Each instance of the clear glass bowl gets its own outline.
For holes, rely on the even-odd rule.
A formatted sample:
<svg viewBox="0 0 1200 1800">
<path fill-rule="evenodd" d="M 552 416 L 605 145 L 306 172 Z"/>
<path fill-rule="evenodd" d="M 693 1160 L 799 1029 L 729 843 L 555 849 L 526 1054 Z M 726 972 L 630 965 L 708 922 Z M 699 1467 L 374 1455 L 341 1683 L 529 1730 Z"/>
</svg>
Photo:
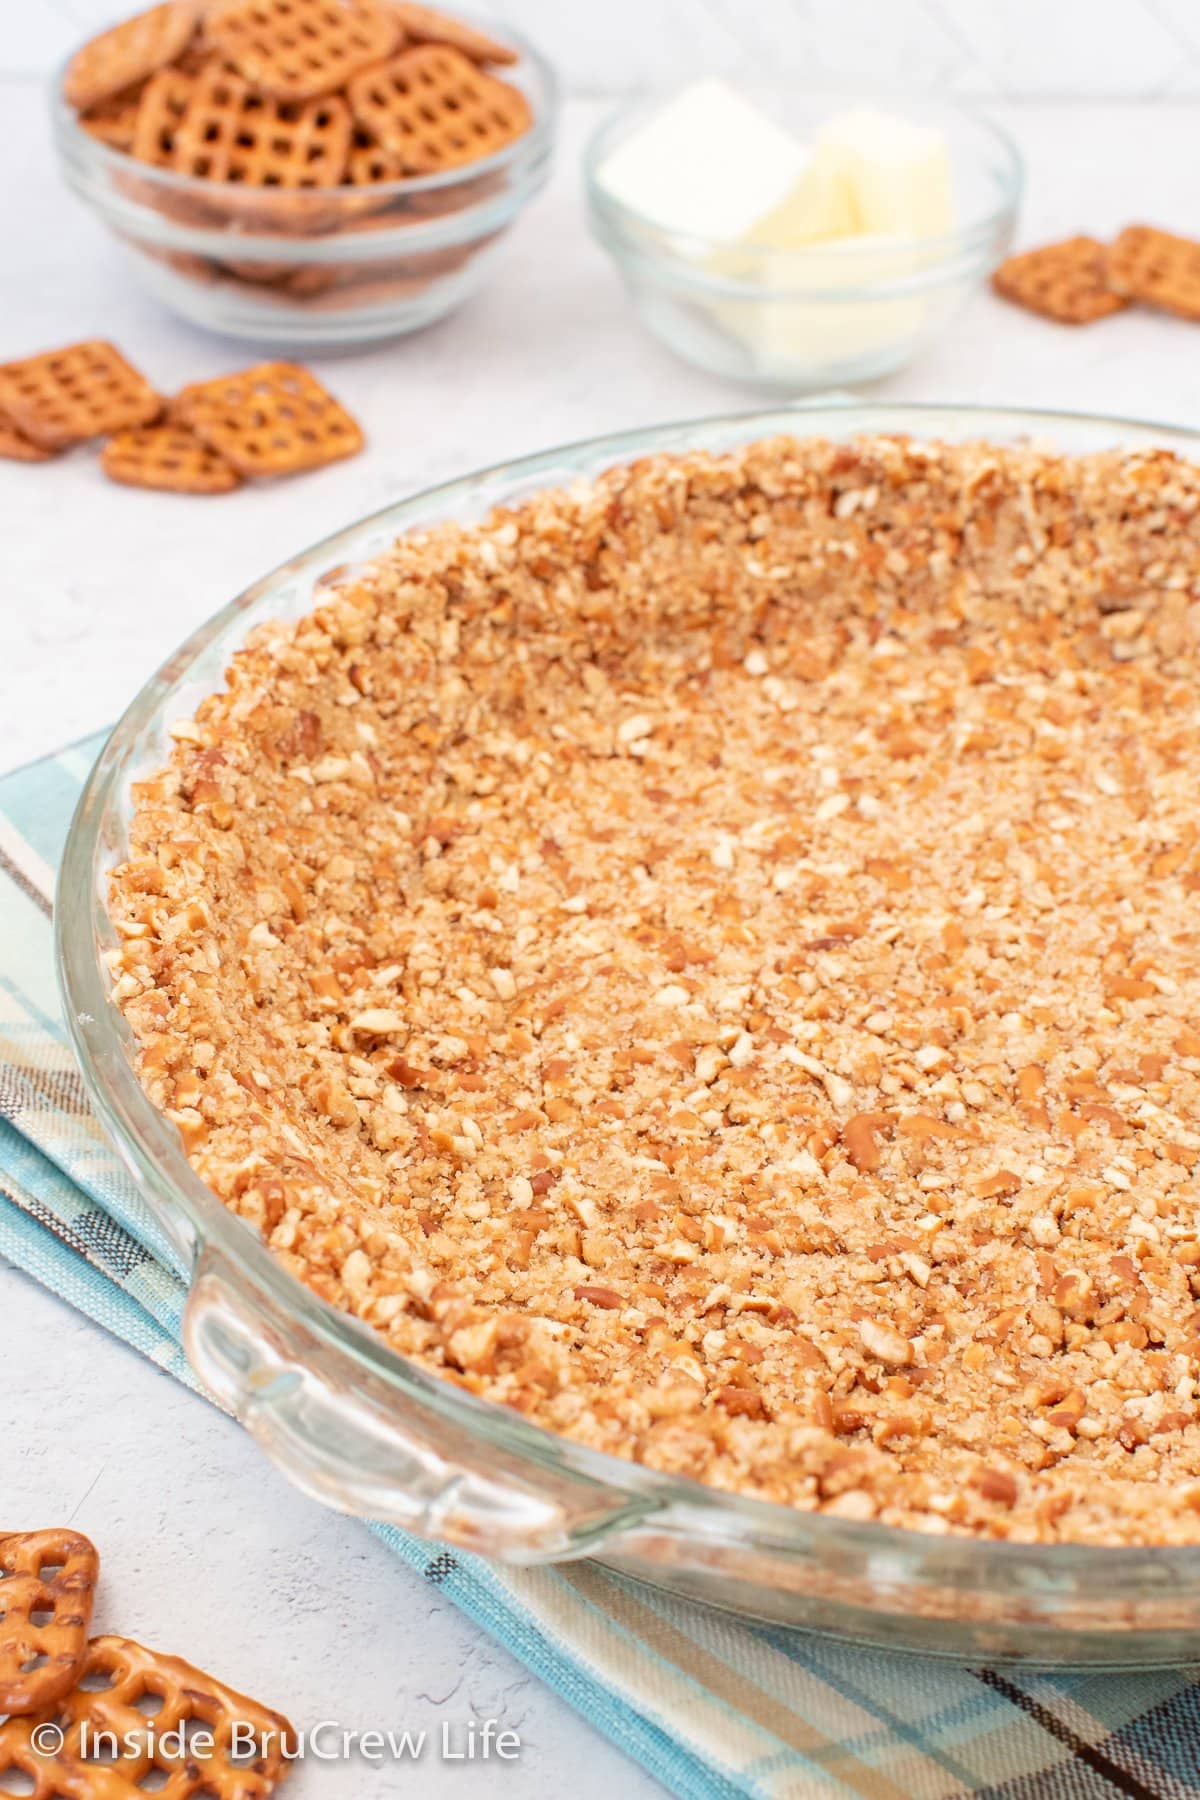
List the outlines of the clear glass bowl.
<svg viewBox="0 0 1200 1800">
<path fill-rule="evenodd" d="M 147 1100 L 133 1070 L 131 1032 L 110 998 L 104 955 L 117 942 L 105 908 L 108 870 L 127 854 L 132 782 L 162 766 L 172 744 L 167 730 L 220 685 L 229 659 L 254 624 L 298 616 L 401 533 L 443 519 L 470 521 L 539 490 L 592 476 L 613 463 L 659 451 L 722 450 L 779 431 L 847 440 L 864 432 L 909 433 L 918 439 L 1020 441 L 1033 437 L 1079 453 L 1121 443 L 1200 456 L 1200 434 L 1103 418 L 973 408 L 825 405 L 673 425 L 590 441 L 485 471 L 394 505 L 327 539 L 253 585 L 199 630 L 141 690 L 115 729 L 82 794 L 62 863 L 55 912 L 63 1004 L 91 1100 L 139 1186 L 143 1211 L 129 1222 L 190 1281 L 184 1341 L 197 1372 L 299 1486 L 331 1505 L 501 1559 L 530 1563 L 592 1556 L 675 1590 L 756 1616 L 867 1641 L 943 1654 L 1126 1666 L 1181 1663 L 1200 1656 L 1200 1549 L 1027 1545 L 921 1533 L 807 1513 L 730 1494 L 587 1449 L 430 1375 L 301 1285 L 190 1168 L 175 1129 Z"/>
<path fill-rule="evenodd" d="M 945 236 L 904 244 L 834 242 L 786 252 L 671 233 L 614 198 L 599 183 L 597 174 L 614 148 L 651 119 L 665 103 L 662 95 L 621 107 L 598 128 L 585 151 L 584 175 L 591 232 L 616 263 L 635 307 L 648 328 L 678 355 L 714 373 L 791 394 L 856 384 L 885 375 L 907 364 L 937 337 L 1006 252 L 1012 240 L 1023 184 L 1023 164 L 1016 146 L 997 126 L 953 104 L 927 100 L 892 101 L 855 94 L 809 93 L 784 88 L 750 91 L 747 96 L 803 143 L 813 143 L 822 125 L 839 114 L 872 105 L 943 132 L 948 150 L 957 224 Z"/>
<path fill-rule="evenodd" d="M 359 187 L 289 189 L 241 186 L 158 170 L 91 137 L 62 96 L 64 65 L 52 87 L 55 143 L 66 182 L 99 216 L 123 245 L 140 281 L 164 305 L 191 322 L 229 336 L 287 350 L 347 347 L 407 334 L 446 315 L 482 286 L 501 239 L 518 214 L 543 187 L 549 174 L 556 126 L 557 86 L 551 67 L 518 33 L 503 34 L 520 58 L 503 76 L 524 91 L 534 116 L 530 130 L 489 158 L 445 173 Z"/>
</svg>

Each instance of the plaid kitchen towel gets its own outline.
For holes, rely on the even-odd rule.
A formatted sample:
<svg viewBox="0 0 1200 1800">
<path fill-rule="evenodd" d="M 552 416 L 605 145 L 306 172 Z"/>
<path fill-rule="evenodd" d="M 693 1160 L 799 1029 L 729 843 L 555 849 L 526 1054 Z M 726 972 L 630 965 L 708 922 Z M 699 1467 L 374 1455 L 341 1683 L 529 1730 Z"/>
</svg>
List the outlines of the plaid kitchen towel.
<svg viewBox="0 0 1200 1800">
<path fill-rule="evenodd" d="M 376 1526 L 394 1553 L 420 1572 L 674 1793 L 699 1799 L 824 1800 L 841 1794 L 893 1800 L 985 1795 L 994 1800 L 1110 1800 L 1116 1796 L 1200 1800 L 1200 1670 L 1100 1675 L 968 1668 L 907 1655 L 863 1650 L 706 1611 L 586 1563 L 557 1569 L 507 1570 Z M 54 872 L 78 792 L 101 740 L 92 739 L 0 781 L 0 1254 L 192 1387 L 196 1385 L 178 1344 L 184 1288 L 168 1246 L 90 1114 L 60 1019 L 52 966 L 50 914 Z"/>
</svg>

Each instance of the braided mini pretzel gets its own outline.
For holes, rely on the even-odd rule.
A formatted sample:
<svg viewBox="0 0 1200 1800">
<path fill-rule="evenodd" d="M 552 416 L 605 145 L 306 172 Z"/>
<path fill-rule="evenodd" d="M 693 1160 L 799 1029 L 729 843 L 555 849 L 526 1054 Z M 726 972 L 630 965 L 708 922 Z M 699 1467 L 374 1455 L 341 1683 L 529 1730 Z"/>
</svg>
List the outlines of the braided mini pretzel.
<svg viewBox="0 0 1200 1800">
<path fill-rule="evenodd" d="M 433 44 L 408 50 L 350 82 L 347 93 L 356 122 L 410 174 L 432 173 L 477 161 L 496 152 L 528 131 L 533 115 L 522 91 L 481 71 L 458 50 Z"/>
<path fill-rule="evenodd" d="M 66 1530 L 47 1529 L 0 1536 L 0 1714 L 24 1714 L 48 1707 L 73 1686 L 84 1664 L 95 1587 L 99 1576 L 99 1556 L 88 1538 Z"/>
<path fill-rule="evenodd" d="M 240 75 L 265 93 L 283 101 L 302 101 L 331 93 L 364 68 L 387 58 L 396 48 L 402 34 L 399 19 L 391 9 L 371 0 L 226 0 L 205 19 L 206 40 L 225 55 Z"/>
<path fill-rule="evenodd" d="M 142 1800 L 153 1791 L 163 1800 L 268 1800 L 290 1769 L 284 1753 L 297 1740 L 285 1717 L 234 1691 L 179 1658 L 157 1654 L 121 1637 L 97 1637 L 90 1642 L 78 1684 L 53 1707 L 31 1718 L 10 1718 L 0 1726 L 0 1788 L 6 1775 L 18 1772 L 34 1784 L 27 1800 Z M 63 1732 L 62 1748 L 50 1756 L 38 1750 L 38 1725 L 53 1725 Z M 138 1706 L 149 1697 L 161 1703 L 150 1712 Z"/>
</svg>

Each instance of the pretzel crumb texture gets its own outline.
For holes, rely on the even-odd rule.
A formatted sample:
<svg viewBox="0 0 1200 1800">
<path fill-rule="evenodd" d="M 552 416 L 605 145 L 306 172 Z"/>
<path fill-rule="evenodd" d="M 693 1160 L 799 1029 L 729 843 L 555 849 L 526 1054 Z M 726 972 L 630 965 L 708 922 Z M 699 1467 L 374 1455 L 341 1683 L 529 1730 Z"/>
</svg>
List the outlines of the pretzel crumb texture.
<svg viewBox="0 0 1200 1800">
<path fill-rule="evenodd" d="M 131 855 L 112 878 L 114 996 L 136 1034 L 144 1089 L 178 1127 L 195 1169 L 302 1281 L 441 1377 L 592 1447 L 767 1501 L 938 1533 L 1118 1544 L 1200 1542 L 1200 1004 L 1199 706 L 1200 468 L 1148 449 L 1063 457 L 1040 450 L 871 438 L 849 445 L 778 438 L 721 455 L 654 456 L 467 526 L 441 524 L 404 538 L 296 624 L 260 626 L 177 740 L 168 767 L 136 786 Z"/>
</svg>

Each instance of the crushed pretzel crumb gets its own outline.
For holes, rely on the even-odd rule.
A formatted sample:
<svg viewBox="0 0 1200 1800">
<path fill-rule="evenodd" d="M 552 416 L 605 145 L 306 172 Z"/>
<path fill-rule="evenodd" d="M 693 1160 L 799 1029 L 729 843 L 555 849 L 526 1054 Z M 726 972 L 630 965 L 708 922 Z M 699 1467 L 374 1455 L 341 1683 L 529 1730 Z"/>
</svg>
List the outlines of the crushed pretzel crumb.
<svg viewBox="0 0 1200 1800">
<path fill-rule="evenodd" d="M 1088 455 L 873 438 L 846 445 L 780 438 L 719 455 L 655 456 L 468 526 L 440 525 L 404 539 L 296 624 L 260 627 L 175 741 L 167 769 L 137 788 L 130 856 L 112 877 L 114 997 L 135 1031 L 146 1092 L 179 1126 L 194 1168 L 304 1282 L 423 1365 L 578 1442 L 773 1502 L 930 1531 L 1100 1543 L 1200 1543 L 1200 1223 L 1200 832 L 1194 799 L 1200 747 L 1200 470 L 1159 451 Z"/>
</svg>

